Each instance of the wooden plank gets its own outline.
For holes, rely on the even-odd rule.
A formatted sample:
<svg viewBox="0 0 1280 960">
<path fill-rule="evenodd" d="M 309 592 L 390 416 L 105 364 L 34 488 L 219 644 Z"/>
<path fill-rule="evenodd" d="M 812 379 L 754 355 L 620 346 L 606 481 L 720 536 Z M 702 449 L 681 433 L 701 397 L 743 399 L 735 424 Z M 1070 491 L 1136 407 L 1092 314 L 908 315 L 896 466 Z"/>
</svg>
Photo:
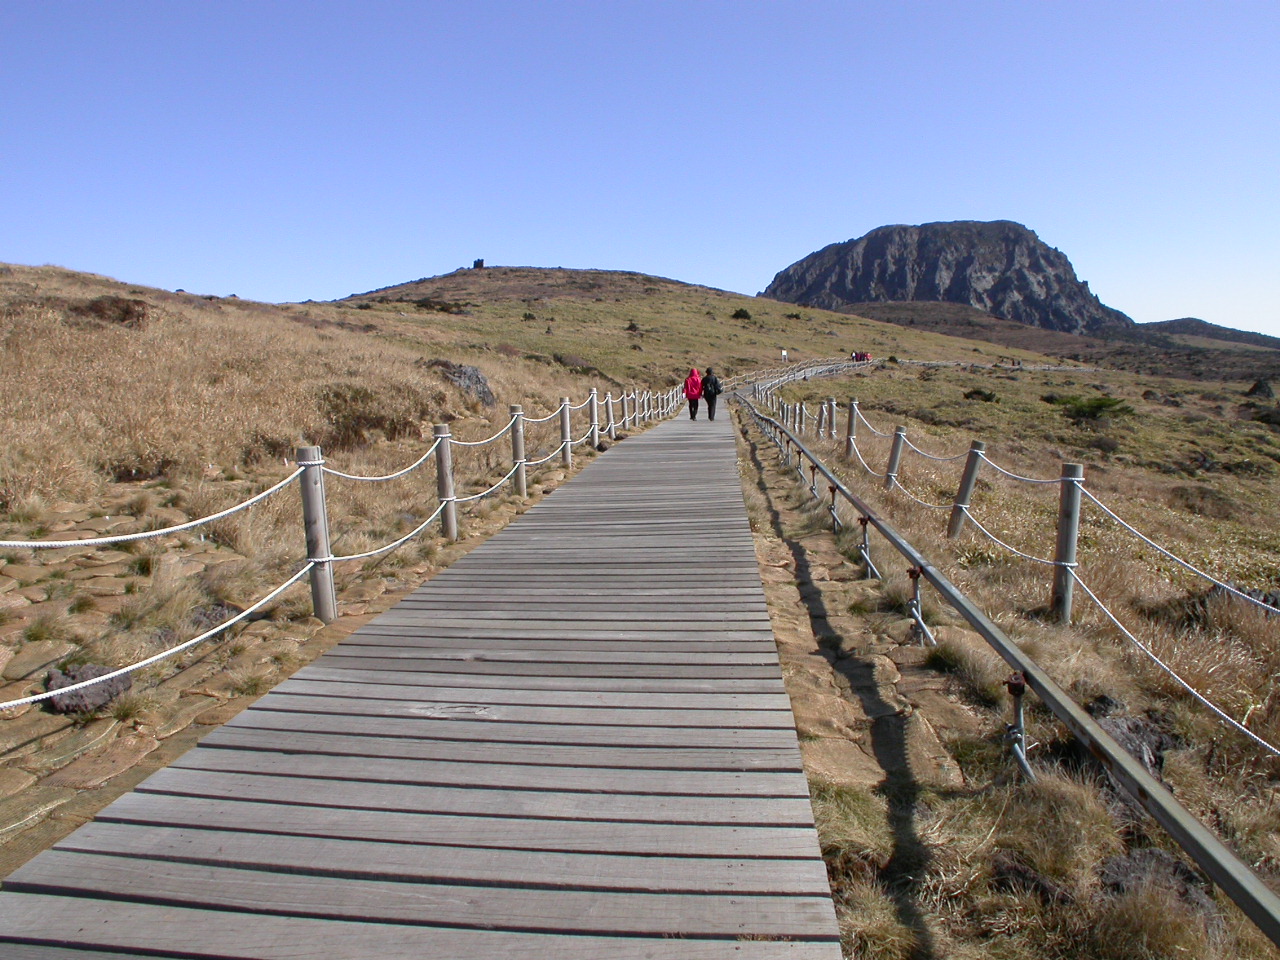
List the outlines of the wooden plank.
<svg viewBox="0 0 1280 960">
<path fill-rule="evenodd" d="M 773 694 L 785 692 L 780 676 L 772 678 L 735 679 L 651 678 L 521 677 L 520 687 L 525 690 L 561 690 L 676 693 L 757 693 Z M 299 671 L 295 679 L 317 679 L 373 683 L 382 683 L 393 677 L 397 683 L 430 685 L 444 683 L 455 687 L 478 688 L 509 688 L 513 685 L 507 676 L 451 674 L 446 677 L 436 677 L 428 672 L 412 673 L 362 669 L 358 659 L 350 659 L 344 662 L 322 660 Z"/>
<path fill-rule="evenodd" d="M 443 741 L 412 737 L 396 738 L 353 734 L 340 730 L 319 733 L 291 732 L 285 743 L 277 731 L 240 725 L 220 727 L 200 741 L 200 748 L 279 750 L 286 742 L 289 751 L 359 756 L 481 763 L 521 763 L 584 768 L 609 767 L 637 769 L 663 769 L 801 772 L 799 751 L 793 748 L 748 749 L 708 748 L 699 746 L 625 747 L 546 744 L 515 744 L 496 741 Z"/>
<path fill-rule="evenodd" d="M 389 880 L 412 883 L 514 885 L 529 889 L 558 889 L 649 892 L 775 894 L 819 896 L 830 893 L 825 868 L 817 858 L 786 860 L 745 858 L 637 856 L 612 853 L 575 853 L 487 848 L 306 836 L 283 837 L 267 833 L 96 822 L 59 843 L 59 851 L 106 854 L 146 859 L 217 865 L 250 870 Z"/>
<path fill-rule="evenodd" d="M 428 787 L 404 784 L 364 783 L 330 779 L 215 772 L 171 767 L 160 770 L 136 789 L 149 793 L 164 793 L 179 796 L 223 797 L 288 804 L 304 797 L 309 805 L 361 809 L 549 819 L 769 826 L 812 826 L 812 811 L 807 797 L 737 797 L 575 792 L 544 790 L 491 790 L 481 787 Z"/>
<path fill-rule="evenodd" d="M 366 697 L 385 700 L 398 699 L 435 702 L 498 703 L 513 705 L 557 706 L 571 703 L 579 707 L 702 710 L 763 710 L 790 711 L 790 701 L 786 694 L 683 693 L 574 692 L 535 690 L 525 690 L 517 687 L 497 688 L 474 688 L 446 686 L 447 679 L 428 675 L 416 677 L 429 683 L 404 684 L 385 682 L 330 681 L 304 677 L 296 677 L 277 686 L 279 692 L 316 696 Z"/>
<path fill-rule="evenodd" d="M 596 768 L 488 762 L 428 761 L 405 758 L 386 758 L 245 749 L 195 749 L 176 759 L 170 769 L 339 780 L 367 783 L 460 787 L 482 784 L 486 790 L 551 790 L 646 795 L 719 797 L 809 797 L 805 780 L 791 772 Z"/>
<path fill-rule="evenodd" d="M 5 887 L 21 892 L 114 895 L 126 890 L 130 900 L 272 914 L 318 916 L 358 921 L 428 923 L 518 931 L 655 934 L 674 929 L 701 936 L 735 936 L 752 929 L 776 936 L 810 937 L 828 934 L 833 908 L 829 897 L 583 891 L 436 884 L 256 871 L 230 867 L 136 859 L 124 856 L 64 852 L 56 848 L 43 855 L 40 871 L 21 866 L 6 882 Z"/>
<path fill-rule="evenodd" d="M 94 821 L 243 831 L 251 823 L 256 831 L 293 835 L 511 849 L 630 854 L 682 857 L 718 857 L 792 860 L 818 857 L 816 836 L 811 829 L 792 826 L 757 826 L 533 819 L 504 816 L 479 816 L 325 807 L 299 803 L 275 803 L 229 798 L 184 797 L 178 803 L 169 795 L 132 792 L 114 801 Z"/>
<path fill-rule="evenodd" d="M 514 933 L 490 930 L 239 913 L 179 906 L 14 893 L 5 895 L 6 910 L 0 913 L 0 942 L 6 942 L 6 960 L 104 960 L 103 954 L 92 950 L 91 937 L 108 950 L 140 955 L 218 958 L 222 960 L 346 960 L 369 957 L 391 960 L 518 957 L 522 960 L 822 960 L 840 960 L 839 944 L 827 941 L 769 941 L 691 938 L 674 929 L 670 936 L 630 937 Z M 36 944 L 16 944 L 19 939 L 36 939 Z"/>
<path fill-rule="evenodd" d="M 776 651 L 747 652 L 719 650 L 706 645 L 699 652 L 648 651 L 564 650 L 553 647 L 538 649 L 509 649 L 499 643 L 463 650 L 437 648 L 429 644 L 344 644 L 344 649 L 353 655 L 420 660 L 525 664 L 643 664 L 729 666 L 769 666 L 777 669 L 778 659 Z"/>
<path fill-rule="evenodd" d="M 362 716 L 277 710 L 275 701 L 265 698 L 233 720 L 232 724 L 250 723 L 257 728 L 283 731 L 296 730 L 311 732 L 341 731 L 395 737 L 466 741 L 632 747 L 651 747 L 675 744 L 717 748 L 794 748 L 796 741 L 794 730 L 779 728 L 688 728 L 495 722 L 409 716 Z"/>
<path fill-rule="evenodd" d="M 658 708 L 654 709 L 469 703 L 443 703 L 409 700 L 379 700 L 357 697 L 325 696 L 305 696 L 289 693 L 281 693 L 272 697 L 271 709 L 363 716 L 419 717 L 430 719 L 445 719 L 458 723 L 478 721 L 558 725 L 562 726 L 591 725 L 688 728 L 695 729 L 725 728 L 734 729 L 769 728 L 794 731 L 794 717 L 788 709 L 710 711 Z"/>
<path fill-rule="evenodd" d="M 325 655 L 333 655 L 335 661 L 346 659 L 358 664 L 361 669 L 394 672 L 408 670 L 426 671 L 441 674 L 483 674 L 519 677 L 531 676 L 621 678 L 660 678 L 668 676 L 704 679 L 768 679 L 778 675 L 780 669 L 773 664 L 721 666 L 717 665 L 647 664 L 564 662 L 549 663 L 439 660 L 415 655 L 413 651 L 398 651 L 385 647 L 375 654 L 360 650 L 336 648 Z"/>
</svg>

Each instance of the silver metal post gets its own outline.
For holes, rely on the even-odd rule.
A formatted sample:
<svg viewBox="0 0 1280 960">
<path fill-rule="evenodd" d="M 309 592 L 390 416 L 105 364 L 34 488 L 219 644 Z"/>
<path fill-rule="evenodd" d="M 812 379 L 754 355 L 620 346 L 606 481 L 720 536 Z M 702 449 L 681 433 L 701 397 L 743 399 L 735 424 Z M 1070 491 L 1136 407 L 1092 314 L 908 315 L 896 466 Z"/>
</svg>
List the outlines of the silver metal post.
<svg viewBox="0 0 1280 960">
<path fill-rule="evenodd" d="M 447 540 L 454 541 L 458 540 L 458 522 L 451 453 L 451 434 L 448 424 L 438 424 L 433 427 L 434 436 L 437 442 L 437 489 L 438 497 L 443 506 L 441 517 L 442 534 Z"/>
<path fill-rule="evenodd" d="M 518 404 L 509 405 L 509 412 L 513 419 L 511 433 L 512 455 L 515 472 L 514 476 L 516 492 L 523 499 L 527 499 L 527 486 L 524 421 L 522 405 Z"/>
<path fill-rule="evenodd" d="M 837 404 L 834 397 L 828 397 L 826 402 L 827 408 L 827 422 L 829 434 L 833 441 L 837 435 L 836 419 L 837 421 Z"/>
<path fill-rule="evenodd" d="M 573 458 L 572 447 L 570 397 L 562 397 L 560 411 L 561 439 L 561 457 L 562 465 L 567 468 L 571 467 Z"/>
<path fill-rule="evenodd" d="M 607 428 L 608 434 L 610 440 L 616 440 L 617 425 L 615 421 L 615 402 L 610 390 L 606 395 L 606 410 L 608 422 Z"/>
<path fill-rule="evenodd" d="M 1071 619 L 1074 581 L 1073 571 L 1076 565 L 1081 497 L 1081 487 L 1084 475 L 1084 468 L 1082 464 L 1063 463 L 1060 484 L 1060 502 L 1055 559 L 1055 569 L 1053 593 L 1051 608 L 1056 619 L 1063 623 L 1069 623 Z"/>
<path fill-rule="evenodd" d="M 886 490 L 892 490 L 897 479 L 901 459 L 905 442 L 906 426 L 896 427 L 885 477 L 885 486 Z"/>
<path fill-rule="evenodd" d="M 844 450 L 844 459 L 848 460 L 852 458 L 854 454 L 854 447 L 856 439 L 858 400 L 850 398 Z"/>
<path fill-rule="evenodd" d="M 330 559 L 331 555 L 325 493 L 322 450 L 318 445 L 296 448 L 295 459 L 303 471 L 299 478 L 307 558 L 315 562 L 310 572 L 310 584 L 314 615 L 327 624 L 338 618 L 336 595 Z"/>
<path fill-rule="evenodd" d="M 1006 737 L 1016 761 L 1026 777 L 1033 782 L 1037 779 L 1030 766 L 1026 753 L 1026 746 L 1023 699 L 1026 688 L 1026 678 L 1021 672 L 1014 672 L 1005 684 L 1012 698 L 1014 718 L 1013 723 L 1009 724 L 1006 731 Z"/>
<path fill-rule="evenodd" d="M 871 558 L 869 539 L 869 533 L 870 519 L 865 516 L 859 516 L 858 521 L 862 528 L 862 540 L 860 546 L 860 557 L 864 565 L 867 579 L 881 579 L 880 575 Z"/>
<path fill-rule="evenodd" d="M 965 524 L 967 507 L 969 507 L 978 476 L 985 449 L 985 442 L 974 440 L 971 445 L 960 485 L 951 511 L 947 534 L 948 539 L 959 535 Z"/>
</svg>

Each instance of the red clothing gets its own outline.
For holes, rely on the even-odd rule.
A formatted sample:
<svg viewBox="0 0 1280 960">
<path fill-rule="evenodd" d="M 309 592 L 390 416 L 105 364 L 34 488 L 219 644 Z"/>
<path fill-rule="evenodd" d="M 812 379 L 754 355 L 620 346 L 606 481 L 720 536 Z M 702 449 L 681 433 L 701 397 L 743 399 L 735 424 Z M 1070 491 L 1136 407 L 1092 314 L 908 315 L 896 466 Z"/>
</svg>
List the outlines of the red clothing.
<svg viewBox="0 0 1280 960">
<path fill-rule="evenodd" d="M 684 394 L 686 399 L 693 400 L 701 398 L 702 394 L 702 384 L 700 376 L 696 368 L 691 370 L 690 374 L 684 384 Z"/>
</svg>

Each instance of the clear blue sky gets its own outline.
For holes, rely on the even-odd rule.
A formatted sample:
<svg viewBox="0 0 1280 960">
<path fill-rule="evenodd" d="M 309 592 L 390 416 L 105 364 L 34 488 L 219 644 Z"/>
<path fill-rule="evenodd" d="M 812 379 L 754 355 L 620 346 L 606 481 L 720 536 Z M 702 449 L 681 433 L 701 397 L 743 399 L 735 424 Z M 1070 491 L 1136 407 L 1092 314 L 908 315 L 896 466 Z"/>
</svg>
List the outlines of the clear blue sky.
<svg viewBox="0 0 1280 960">
<path fill-rule="evenodd" d="M 814 250 L 885 224 L 964 219 L 1021 221 L 1065 253 L 1103 301 L 1142 322 L 1189 316 L 1280 336 L 1280 2 L 1021 0 L 1014 2 L 662 2 L 397 2 L 4 0 L 0 19 L 0 261 L 57 264 L 137 283 L 275 301 L 330 298 L 449 271 L 482 256 L 490 264 L 629 269 L 754 294 L 779 270 Z"/>
</svg>

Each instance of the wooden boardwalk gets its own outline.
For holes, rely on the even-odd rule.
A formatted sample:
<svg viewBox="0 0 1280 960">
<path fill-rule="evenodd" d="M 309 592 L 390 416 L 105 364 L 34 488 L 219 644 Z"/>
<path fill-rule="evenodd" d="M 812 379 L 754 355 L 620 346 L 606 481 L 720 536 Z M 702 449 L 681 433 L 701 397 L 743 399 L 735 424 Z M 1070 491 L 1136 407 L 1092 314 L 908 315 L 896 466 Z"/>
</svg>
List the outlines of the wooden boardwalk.
<svg viewBox="0 0 1280 960">
<path fill-rule="evenodd" d="M 726 414 L 716 423 L 679 418 L 619 444 L 527 514 L 326 654 L 6 880 L 0 898 L 0 956 L 8 960 L 137 956 L 351 960 L 355 958 L 614 958 L 839 960 L 836 924 L 736 473 L 733 427 Z"/>
</svg>

